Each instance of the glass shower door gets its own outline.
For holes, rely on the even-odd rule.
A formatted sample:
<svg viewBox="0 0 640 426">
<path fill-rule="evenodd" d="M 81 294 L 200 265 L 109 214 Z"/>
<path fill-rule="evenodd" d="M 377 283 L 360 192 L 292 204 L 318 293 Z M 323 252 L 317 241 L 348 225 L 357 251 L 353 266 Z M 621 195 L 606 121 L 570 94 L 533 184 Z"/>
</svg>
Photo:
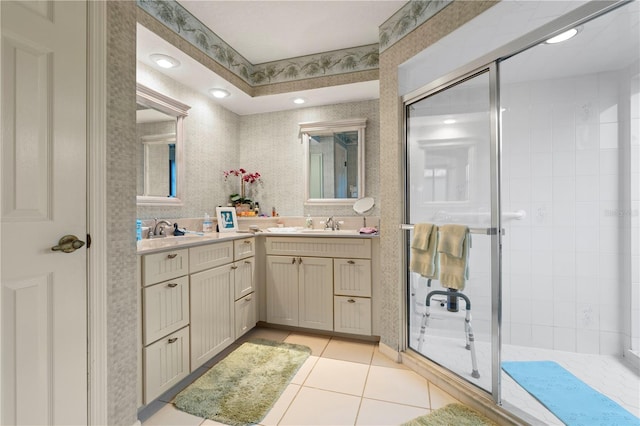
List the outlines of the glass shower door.
<svg viewBox="0 0 640 426">
<path fill-rule="evenodd" d="M 495 308 L 492 295 L 496 288 L 492 284 L 499 275 L 499 236 L 495 230 L 499 228 L 497 193 L 497 176 L 498 172 L 495 121 L 491 111 L 492 90 L 491 75 L 488 68 L 444 88 L 440 88 L 405 103 L 406 131 L 406 228 L 408 316 L 408 343 L 410 348 L 490 393 L 497 387 L 493 382 L 492 365 L 499 365 L 498 344 L 492 337 L 498 330 L 492 313 Z M 423 223 L 438 225 L 442 242 L 442 225 L 455 224 L 466 225 L 469 229 L 470 246 L 467 252 L 468 277 L 461 288 L 455 291 L 441 282 L 442 270 L 430 279 L 411 265 L 411 258 L 417 254 L 411 249 L 415 225 Z"/>
</svg>

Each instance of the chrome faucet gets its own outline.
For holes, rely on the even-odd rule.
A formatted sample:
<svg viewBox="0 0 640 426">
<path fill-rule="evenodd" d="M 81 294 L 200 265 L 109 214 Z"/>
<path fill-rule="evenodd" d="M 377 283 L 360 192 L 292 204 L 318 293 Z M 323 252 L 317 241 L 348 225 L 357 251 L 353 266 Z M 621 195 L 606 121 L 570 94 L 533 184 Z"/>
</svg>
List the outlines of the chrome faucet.
<svg viewBox="0 0 640 426">
<path fill-rule="evenodd" d="M 166 234 L 164 232 L 164 225 L 171 227 L 172 223 L 166 220 L 158 220 L 156 217 L 154 220 L 154 226 L 153 228 L 149 230 L 149 238 L 159 238 L 166 237 Z M 160 227 L 159 229 L 157 228 Z"/>
<path fill-rule="evenodd" d="M 325 222 L 325 230 L 330 230 L 328 229 L 335 231 L 340 229 L 340 222 L 336 220 L 335 220 L 334 216 L 330 216 Z"/>
</svg>

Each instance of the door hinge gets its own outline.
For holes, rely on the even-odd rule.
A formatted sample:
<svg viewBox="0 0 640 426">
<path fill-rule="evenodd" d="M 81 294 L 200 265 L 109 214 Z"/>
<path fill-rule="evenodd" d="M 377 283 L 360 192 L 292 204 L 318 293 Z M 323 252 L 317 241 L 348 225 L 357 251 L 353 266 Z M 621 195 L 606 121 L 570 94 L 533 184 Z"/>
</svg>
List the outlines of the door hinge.
<svg viewBox="0 0 640 426">
<path fill-rule="evenodd" d="M 86 237 L 86 247 L 88 250 L 91 246 L 92 241 L 91 238 L 90 234 L 87 234 Z"/>
</svg>

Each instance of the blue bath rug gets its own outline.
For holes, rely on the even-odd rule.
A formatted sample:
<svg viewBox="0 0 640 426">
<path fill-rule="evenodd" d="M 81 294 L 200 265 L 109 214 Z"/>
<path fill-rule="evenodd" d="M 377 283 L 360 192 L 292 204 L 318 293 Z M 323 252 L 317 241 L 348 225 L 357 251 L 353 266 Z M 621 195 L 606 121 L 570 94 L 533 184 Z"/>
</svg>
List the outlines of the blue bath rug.
<svg viewBox="0 0 640 426">
<path fill-rule="evenodd" d="M 558 364 L 550 361 L 525 361 L 521 362 L 502 362 L 502 369 L 557 417 L 568 426 L 640 426 L 640 419 L 636 417 L 612 400 L 590 387 Z"/>
</svg>

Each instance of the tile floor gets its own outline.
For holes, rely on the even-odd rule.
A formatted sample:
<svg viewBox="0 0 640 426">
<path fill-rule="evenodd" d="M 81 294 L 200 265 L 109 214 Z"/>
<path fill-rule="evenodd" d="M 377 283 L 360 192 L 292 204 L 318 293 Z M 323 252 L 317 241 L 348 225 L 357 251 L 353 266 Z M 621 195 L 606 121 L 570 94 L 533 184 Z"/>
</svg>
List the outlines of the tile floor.
<svg viewBox="0 0 640 426">
<path fill-rule="evenodd" d="M 453 402 L 458 401 L 419 375 L 379 353 L 377 344 L 273 329 L 257 328 L 250 332 L 244 339 L 255 337 L 306 345 L 312 349 L 312 354 L 303 365 L 286 389 L 260 424 L 265 426 L 272 425 L 397 425 Z M 208 426 L 221 424 L 182 412 L 174 407 L 170 402 L 174 395 L 164 395 L 144 410 L 141 419 L 144 426 L 158 425 L 167 426 Z M 215 362 L 206 365 L 209 369 Z M 239 340 L 234 347 L 243 342 Z"/>
</svg>

